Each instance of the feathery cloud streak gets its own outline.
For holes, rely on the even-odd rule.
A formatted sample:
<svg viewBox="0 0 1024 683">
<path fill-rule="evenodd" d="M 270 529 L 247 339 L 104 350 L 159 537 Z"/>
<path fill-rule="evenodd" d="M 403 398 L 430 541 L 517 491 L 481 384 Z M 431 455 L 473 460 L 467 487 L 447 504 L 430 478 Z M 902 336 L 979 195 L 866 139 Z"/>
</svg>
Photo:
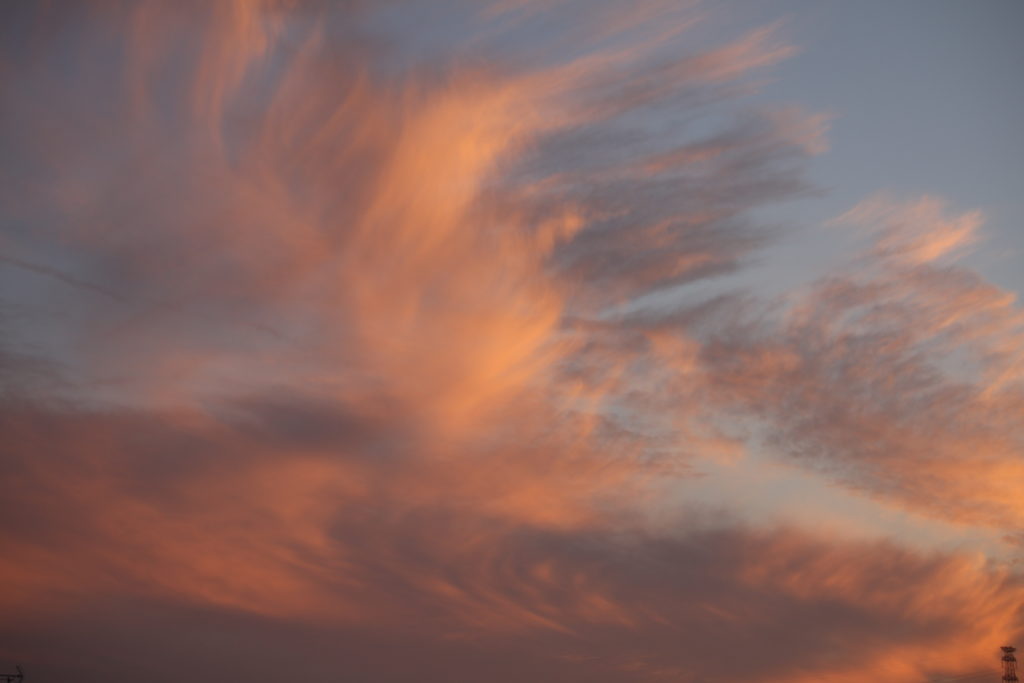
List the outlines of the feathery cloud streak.
<svg viewBox="0 0 1024 683">
<path fill-rule="evenodd" d="M 701 458 L 739 458 L 750 445 L 736 425 L 754 416 L 779 450 L 836 482 L 921 514 L 1012 530 L 1022 511 L 1006 481 L 1020 471 L 1019 311 L 1008 294 L 946 261 L 978 233 L 980 215 L 947 219 L 935 199 L 904 207 L 877 199 L 843 218 L 879 226 L 876 244 L 851 266 L 767 314 L 733 297 L 712 298 L 690 308 L 666 304 L 678 287 L 738 269 L 774 235 L 751 220 L 753 208 L 805 192 L 800 161 L 824 149 L 824 118 L 791 107 L 756 113 L 735 107 L 753 75 L 794 53 L 772 26 L 717 48 L 689 49 L 695 10 L 658 1 L 579 14 L 577 4 L 430 5 L 423 25 L 410 25 L 420 5 L 302 2 L 124 3 L 114 0 L 75 8 L 5 9 L 3 118 L 5 231 L 0 254 L 18 296 L 4 297 L 13 343 L 0 364 L 9 386 L 3 409 L 3 607 L 17 618 L 10 653 L 46 675 L 94 680 L 168 677 L 169 637 L 212 679 L 277 676 L 273 666 L 301 667 L 307 679 L 411 680 L 725 680 L 745 669 L 731 649 L 744 648 L 761 663 L 760 681 L 902 681 L 985 662 L 994 641 L 1020 631 L 1021 580 L 1003 565 L 960 554 L 922 555 L 894 544 L 823 538 L 812 529 L 756 529 L 707 520 L 699 508 L 672 513 L 671 484 Z M 211 621 L 211 645 L 180 641 L 180 624 Z M 580 23 L 565 43 L 560 22 Z M 538 16 L 559 30 L 535 33 Z M 94 628 L 84 614 L 105 613 Z"/>
</svg>

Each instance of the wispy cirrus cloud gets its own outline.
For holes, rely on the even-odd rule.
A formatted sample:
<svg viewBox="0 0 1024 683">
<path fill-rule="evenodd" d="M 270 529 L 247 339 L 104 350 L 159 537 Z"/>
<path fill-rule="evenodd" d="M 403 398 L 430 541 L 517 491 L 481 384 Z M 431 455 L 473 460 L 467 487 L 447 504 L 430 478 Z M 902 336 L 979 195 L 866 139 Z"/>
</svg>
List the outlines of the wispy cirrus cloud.
<svg viewBox="0 0 1024 683">
<path fill-rule="evenodd" d="M 709 384 L 727 404 L 740 405 L 766 421 L 774 446 L 854 487 L 929 515 L 968 523 L 1015 529 L 1022 513 L 1017 488 L 1023 474 L 1020 369 L 1024 317 L 1013 293 L 1000 289 L 968 269 L 942 260 L 944 255 L 977 233 L 979 218 L 976 212 L 951 217 L 942 213 L 939 201 L 928 199 L 900 205 L 873 198 L 844 216 L 879 226 L 868 250 L 844 269 L 806 288 L 779 317 L 754 324 L 733 316 L 702 350 L 710 369 Z"/>
<path fill-rule="evenodd" d="M 4 490 L 5 528 L 5 609 L 31 626 L 10 635 L 16 644 L 51 630 L 72 654 L 84 642 L 75 634 L 78 610 L 115 604 L 115 615 L 84 641 L 114 653 L 106 674 L 140 670 L 161 681 L 160 659 L 139 661 L 131 653 L 155 649 L 167 619 L 232 619 L 235 644 L 214 653 L 188 655 L 224 671 L 222 659 L 265 638 L 275 655 L 244 657 L 237 670 L 280 662 L 310 668 L 314 678 L 339 674 L 373 677 L 473 677 L 479 669 L 458 670 L 457 655 L 467 647 L 484 669 L 501 665 L 498 680 L 515 680 L 531 671 L 558 672 L 569 680 L 708 679 L 741 674 L 755 657 L 760 681 L 809 680 L 829 673 L 835 681 L 856 681 L 868 674 L 893 681 L 984 662 L 992 640 L 1015 628 L 1022 589 L 1019 577 L 974 557 L 910 552 L 892 544 L 819 538 L 796 530 L 752 531 L 683 518 L 675 531 L 643 529 L 623 517 L 610 492 L 632 499 L 636 494 L 619 489 L 630 469 L 620 458 L 596 469 L 593 455 L 574 456 L 564 445 L 453 457 L 404 448 L 393 433 L 373 431 L 364 419 L 346 431 L 342 414 L 330 423 L 337 432 L 310 444 L 309 431 L 254 432 L 245 421 L 197 425 L 152 415 L 59 413 L 7 405 L 4 432 L 18 448 L 7 460 Z M 312 653 L 288 632 L 318 639 L 332 633 L 355 646 L 420 653 L 388 662 L 369 660 L 343 647 Z M 60 654 L 36 666 L 49 675 L 81 670 Z M 604 506 L 592 506 L 594 492 L 604 494 Z M 314 409 L 294 407 L 313 421 Z"/>
<path fill-rule="evenodd" d="M 1020 631 L 1021 580 L 1005 566 L 954 552 L 926 555 L 886 542 L 824 537 L 812 528 L 752 529 L 673 500 L 672 485 L 700 459 L 740 460 L 756 440 L 743 431 L 751 420 L 778 452 L 885 503 L 946 519 L 1013 529 L 1021 512 L 1008 482 L 1019 472 L 1019 311 L 1009 295 L 945 260 L 976 237 L 980 216 L 947 217 L 935 199 L 908 206 L 873 199 L 844 218 L 882 227 L 858 262 L 774 308 L 742 295 L 711 296 L 690 307 L 668 304 L 671 289 L 739 269 L 775 236 L 750 216 L 759 205 L 803 194 L 802 161 L 825 150 L 826 117 L 793 108 L 733 111 L 746 77 L 793 54 L 778 25 L 757 29 L 721 47 L 690 51 L 684 38 L 700 17 L 671 3 L 609 4 L 592 21 L 576 22 L 572 4 L 471 11 L 459 3 L 431 6 L 424 27 L 369 3 L 99 3 L 75 9 L 5 9 L 25 38 L 5 37 L 3 110 L 5 231 L 0 266 L 16 288 L 5 324 L 53 344 L 5 349 L 0 370 L 20 365 L 27 353 L 62 382 L 49 385 L 23 373 L 2 406 L 3 466 L 4 609 L 19 620 L 11 651 L 47 675 L 96 679 L 166 678 L 168 626 L 202 619 L 218 646 L 180 642 L 200 678 L 271 678 L 282 664 L 318 681 L 344 674 L 367 680 L 720 680 L 749 672 L 735 648 L 759 661 L 758 681 L 900 681 L 984 663 L 993 641 Z M 593 39 L 561 45 L 559 36 L 523 37 L 537 17 L 582 25 Z M 437 45 L 422 62 L 410 56 L 414 37 Z"/>
</svg>

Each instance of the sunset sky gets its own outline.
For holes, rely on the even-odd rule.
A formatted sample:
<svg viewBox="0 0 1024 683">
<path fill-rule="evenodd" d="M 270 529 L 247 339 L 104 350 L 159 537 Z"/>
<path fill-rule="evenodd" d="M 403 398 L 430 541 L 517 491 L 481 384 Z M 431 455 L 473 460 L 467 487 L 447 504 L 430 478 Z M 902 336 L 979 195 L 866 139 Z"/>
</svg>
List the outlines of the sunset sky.
<svg viewBox="0 0 1024 683">
<path fill-rule="evenodd" d="M 1024 645 L 1024 108 L 1024 2 L 1010 0 L 17 0 L 0 4 L 0 675 L 22 665 L 30 683 L 314 682 L 395 683 L 962 683 L 999 680 L 999 645 Z"/>
</svg>

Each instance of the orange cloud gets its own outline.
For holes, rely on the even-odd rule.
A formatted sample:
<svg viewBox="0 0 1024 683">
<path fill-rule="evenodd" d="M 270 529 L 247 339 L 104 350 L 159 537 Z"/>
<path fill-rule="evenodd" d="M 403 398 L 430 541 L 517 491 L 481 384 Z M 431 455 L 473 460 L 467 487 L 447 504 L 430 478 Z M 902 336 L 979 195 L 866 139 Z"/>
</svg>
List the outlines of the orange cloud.
<svg viewBox="0 0 1024 683">
<path fill-rule="evenodd" d="M 990 643 L 1018 634 L 1023 586 L 1006 570 L 962 554 L 923 556 L 888 544 L 827 540 L 788 530 L 755 533 L 738 528 L 694 529 L 655 533 L 624 518 L 608 494 L 621 486 L 620 475 L 594 471 L 555 442 L 537 455 L 482 453 L 487 466 L 437 457 L 410 463 L 408 452 L 385 447 L 395 435 L 357 422 L 314 443 L 312 423 L 293 433 L 280 403 L 270 413 L 251 412 L 244 422 L 193 424 L 150 415 L 66 413 L 7 405 L 4 434 L 14 447 L 4 480 L 4 610 L 18 622 L 55 633 L 59 652 L 33 662 L 40 673 L 74 671 L 74 652 L 83 645 L 75 612 L 84 605 L 117 606 L 116 617 L 98 616 L 97 646 L 116 652 L 106 660 L 107 676 L 140 670 L 159 677 L 158 661 L 133 657 L 167 636 L 165 613 L 219 620 L 235 614 L 234 642 L 214 658 L 241 657 L 236 672 L 263 656 L 235 654 L 233 648 L 275 649 L 284 662 L 306 657 L 313 676 L 343 668 L 366 678 L 443 671 L 451 652 L 478 652 L 487 667 L 511 657 L 520 662 L 497 676 L 513 682 L 527 669 L 561 671 L 566 680 L 696 679 L 738 675 L 756 659 L 755 681 L 809 680 L 816 675 L 849 682 L 868 674 L 892 683 L 933 673 L 960 671 L 985 665 Z M 339 637 L 339 646 L 311 654 L 299 643 L 261 632 L 274 622 L 303 630 L 308 638 Z M 367 641 L 416 653 L 402 665 L 349 656 L 348 648 Z M 317 407 L 305 404 L 301 414 L 313 422 Z M 601 492 L 605 505 L 593 507 L 593 492 Z M 131 624 L 131 633 L 118 635 L 117 624 Z"/>
<path fill-rule="evenodd" d="M 871 252 L 877 260 L 861 260 L 800 292 L 789 310 L 763 326 L 746 327 L 741 313 L 718 329 L 702 353 L 707 363 L 707 387 L 727 404 L 738 405 L 767 421 L 775 447 L 809 466 L 855 488 L 922 513 L 952 521 L 1010 529 L 1020 526 L 1024 512 L 1017 489 L 1024 472 L 1019 456 L 1022 419 L 1020 369 L 1024 317 L 1013 296 L 962 267 L 933 263 L 931 258 L 976 229 L 977 214 L 948 218 L 933 214 L 938 205 L 928 200 L 900 208 L 887 208 L 885 216 L 863 209 L 883 223 Z"/>
<path fill-rule="evenodd" d="M 747 445 L 730 420 L 755 415 L 797 456 L 818 456 L 839 480 L 933 514 L 1012 527 L 1021 512 L 1006 481 L 1018 475 L 1017 310 L 1006 295 L 965 271 L 940 272 L 936 261 L 972 238 L 976 216 L 946 221 L 937 237 L 882 231 L 878 278 L 828 280 L 775 323 L 747 316 L 737 298 L 723 297 L 665 314 L 654 304 L 669 288 L 733 270 L 770 237 L 748 220 L 750 209 L 804 191 L 797 162 L 823 150 L 823 119 L 791 108 L 738 116 L 710 134 L 684 125 L 669 133 L 648 119 L 669 107 L 695 113 L 737 92 L 738 81 L 794 53 L 770 26 L 719 48 L 693 54 L 677 41 L 699 18 L 673 3 L 645 3 L 642 12 L 602 12 L 592 39 L 566 51 L 556 38 L 504 53 L 503 42 L 527 39 L 499 12 L 443 15 L 472 22 L 493 45 L 454 35 L 448 25 L 389 28 L 377 4 L 239 1 L 219 3 L 101 2 L 74 10 L 7 9 L 43 48 L 4 51 L 4 142 L 11 151 L 0 193 L 17 228 L 0 242 L 0 264 L 19 286 L 7 324 L 36 347 L 1 349 L 0 372 L 16 389 L 1 397 L 3 438 L 0 603 L 16 620 L 9 650 L 53 678 L 161 679 L 174 641 L 207 680 L 238 680 L 284 662 L 315 679 L 407 680 L 428 671 L 437 680 L 712 680 L 745 672 L 737 645 L 759 662 L 761 681 L 902 679 L 979 664 L 991 640 L 1020 633 L 1020 578 L 956 554 L 925 557 L 893 547 L 704 524 L 670 510 L 671 484 L 696 456 L 735 459 Z M 935 368 L 958 349 L 972 352 L 981 380 L 956 385 Z M 440 30 L 445 56 L 422 57 L 415 41 Z M 919 665 L 916 655 L 935 643 L 951 653 Z M 197 645 L 177 625 L 194 622 L 206 637 Z M 554 6 L 547 18 L 574 21 L 570 4 Z M 95 671 L 80 661 L 117 647 Z M 936 206 L 909 211 L 929 221 Z"/>
<path fill-rule="evenodd" d="M 954 217 L 945 217 L 946 206 L 939 198 L 926 196 L 914 202 L 900 203 L 881 196 L 876 196 L 861 203 L 835 220 L 836 223 L 866 226 L 878 232 L 874 247 L 876 255 L 897 259 L 910 265 L 917 265 L 931 263 L 956 254 L 975 241 L 983 220 L 981 212 L 975 211 Z"/>
</svg>

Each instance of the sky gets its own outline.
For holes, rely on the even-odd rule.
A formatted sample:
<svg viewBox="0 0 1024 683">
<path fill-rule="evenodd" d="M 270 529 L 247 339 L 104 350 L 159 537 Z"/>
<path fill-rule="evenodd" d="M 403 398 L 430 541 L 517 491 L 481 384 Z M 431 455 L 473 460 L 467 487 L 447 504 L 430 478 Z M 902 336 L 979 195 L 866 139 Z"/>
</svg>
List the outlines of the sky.
<svg viewBox="0 0 1024 683">
<path fill-rule="evenodd" d="M 999 646 L 1024 642 L 1024 184 L 1022 4 L 1014 0 L 863 2 L 792 0 L 87 0 L 77 1 L 0 4 L 0 625 L 0 675 L 21 665 L 32 682 L 253 681 L 672 683 L 940 683 L 999 680 Z"/>
</svg>

